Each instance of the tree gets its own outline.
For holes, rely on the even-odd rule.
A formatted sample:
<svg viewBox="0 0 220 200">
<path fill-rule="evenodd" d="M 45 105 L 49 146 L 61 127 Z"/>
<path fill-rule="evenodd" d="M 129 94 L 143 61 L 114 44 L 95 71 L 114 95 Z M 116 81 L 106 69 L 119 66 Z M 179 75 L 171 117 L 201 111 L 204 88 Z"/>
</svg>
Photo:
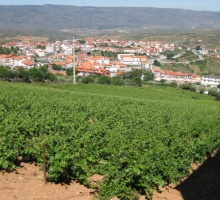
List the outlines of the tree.
<svg viewBox="0 0 220 200">
<path fill-rule="evenodd" d="M 19 77 L 19 75 L 17 71 L 13 70 L 12 70 L 8 67 L 0 66 L 0 78 L 7 79 L 13 79 L 17 77 Z"/>
<path fill-rule="evenodd" d="M 172 87 L 177 88 L 178 84 L 175 82 L 171 82 L 169 86 Z"/>
<path fill-rule="evenodd" d="M 196 48 L 196 50 L 200 50 L 202 48 L 198 45 Z"/>
<path fill-rule="evenodd" d="M 139 76 L 141 79 L 142 75 L 142 70 L 138 69 L 134 69 L 134 70 L 124 73 L 122 76 L 123 79 L 130 79 L 130 80 L 137 76 Z"/>
<path fill-rule="evenodd" d="M 29 69 L 30 80 L 31 79 L 34 81 L 44 82 L 44 76 L 43 72 L 39 69 L 34 67 L 34 68 Z"/>
<path fill-rule="evenodd" d="M 87 42 L 84 40 L 79 40 L 77 41 L 81 44 L 85 44 Z"/>
<path fill-rule="evenodd" d="M 49 79 L 49 75 L 50 75 L 48 71 L 48 66 L 46 65 L 42 65 L 44 66 L 40 66 L 39 69 L 43 74 L 44 78 L 45 79 Z"/>
<path fill-rule="evenodd" d="M 174 56 L 174 52 L 169 50 L 164 53 L 167 57 L 169 59 L 173 57 Z"/>
<path fill-rule="evenodd" d="M 68 68 L 66 71 L 66 72 L 68 76 L 72 76 L 73 74 L 73 68 Z"/>
<path fill-rule="evenodd" d="M 216 100 L 220 101 L 220 93 L 219 91 L 216 97 Z"/>
<path fill-rule="evenodd" d="M 180 85 L 180 89 L 181 88 L 185 90 L 189 90 L 190 88 L 190 84 L 186 83 L 184 83 Z"/>
<path fill-rule="evenodd" d="M 190 89 L 189 87 L 190 91 L 196 91 L 196 86 L 194 85 L 190 85 Z"/>
<path fill-rule="evenodd" d="M 127 84 L 136 85 L 142 85 L 142 80 L 144 81 L 148 81 L 153 80 L 154 76 L 155 75 L 151 72 L 144 69 L 134 69 L 134 70 L 127 72 L 122 75 L 122 79 L 126 81 L 124 82 L 127 82 Z"/>
<path fill-rule="evenodd" d="M 0 78 L 6 79 L 7 77 L 8 79 L 9 73 L 9 68 L 2 66 L 0 66 Z"/>
<path fill-rule="evenodd" d="M 116 77 L 112 77 L 111 80 L 111 84 L 114 85 L 118 85 L 119 86 L 124 85 L 124 83 L 122 79 L 118 76 L 114 76 Z"/>
<path fill-rule="evenodd" d="M 30 82 L 29 73 L 28 71 L 23 68 L 19 68 L 18 70 L 19 74 L 19 78 L 21 78 L 23 82 Z"/>
<path fill-rule="evenodd" d="M 154 64 L 153 65 L 157 66 L 161 66 L 161 63 L 159 61 L 155 60 L 154 59 Z"/>
<path fill-rule="evenodd" d="M 52 69 L 60 71 L 61 70 L 63 70 L 63 67 L 60 65 L 52 64 Z"/>
<path fill-rule="evenodd" d="M 67 76 L 72 76 L 73 74 L 73 68 L 67 68 L 66 70 Z M 78 74 L 78 70 L 76 68 L 75 70 L 75 74 Z"/>
<path fill-rule="evenodd" d="M 16 52 L 17 54 L 17 48 L 12 50 L 9 48 L 4 47 L 0 46 L 0 54 L 6 54 L 15 53 Z"/>
<path fill-rule="evenodd" d="M 220 84 L 217 84 L 219 85 L 216 87 L 220 89 Z"/>
<path fill-rule="evenodd" d="M 47 47 L 40 45 L 36 46 L 38 49 L 45 49 Z"/>
<path fill-rule="evenodd" d="M 210 88 L 208 92 L 208 95 L 215 96 L 217 96 L 218 92 L 218 89 L 216 88 Z"/>
<path fill-rule="evenodd" d="M 10 70 L 9 68 L 8 75 L 9 80 L 10 79 L 14 79 L 18 77 L 18 72 L 14 70 Z"/>
<path fill-rule="evenodd" d="M 51 74 L 49 74 L 49 78 L 48 76 L 49 81 L 54 82 L 55 82 L 59 79 L 55 76 L 57 75 Z"/>
<path fill-rule="evenodd" d="M 204 94 L 205 88 L 204 87 L 200 87 L 199 89 L 199 93 L 202 94 Z"/>
<path fill-rule="evenodd" d="M 140 86 L 142 85 L 142 81 L 140 76 L 136 76 L 132 78 L 131 81 L 131 85 L 135 85 Z"/>
<path fill-rule="evenodd" d="M 165 85 L 166 81 L 165 79 L 161 79 L 160 81 L 161 85 Z"/>
<path fill-rule="evenodd" d="M 145 81 L 150 81 L 154 80 L 154 74 L 150 71 L 146 70 L 142 70 L 142 80 Z"/>
<path fill-rule="evenodd" d="M 93 83 L 94 81 L 94 79 L 92 75 L 88 75 L 90 76 L 86 76 L 82 78 L 82 83 L 89 84 L 89 83 Z"/>
<path fill-rule="evenodd" d="M 111 84 L 111 78 L 107 76 L 100 76 L 98 79 L 98 83 L 101 84 L 109 84 L 107 85 Z"/>
</svg>

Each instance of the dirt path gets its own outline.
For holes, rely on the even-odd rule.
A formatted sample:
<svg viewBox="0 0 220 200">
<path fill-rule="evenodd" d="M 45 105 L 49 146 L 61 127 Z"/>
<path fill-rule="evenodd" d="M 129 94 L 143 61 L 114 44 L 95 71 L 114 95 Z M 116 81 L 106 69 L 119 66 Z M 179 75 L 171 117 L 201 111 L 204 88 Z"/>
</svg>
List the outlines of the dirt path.
<svg viewBox="0 0 220 200">
<path fill-rule="evenodd" d="M 15 172 L 10 173 L 0 172 L 0 200 L 10 200 L 14 199 L 19 200 L 59 200 L 63 199 L 74 200 L 91 200 L 93 196 L 93 190 L 87 188 L 73 181 L 70 185 L 63 185 L 59 184 L 49 183 L 45 186 L 43 180 L 43 172 L 39 171 L 39 167 L 32 164 L 22 163 L 23 168 L 19 169 Z"/>
<path fill-rule="evenodd" d="M 39 167 L 32 164 L 26 163 L 21 164 L 22 167 L 14 172 L 9 173 L 1 171 L 0 174 L 0 199 L 3 200 L 92 200 L 94 196 L 94 190 L 86 188 L 78 183 L 73 182 L 69 185 L 64 185 L 51 183 L 47 183 L 47 185 L 44 185 L 43 176 L 43 172 L 39 171 Z M 169 197 L 168 200 L 182 200 L 180 192 L 174 189 L 170 188 L 171 189 L 164 189 L 163 193 L 154 195 L 153 200 L 160 200 L 165 198 L 163 197 Z M 142 196 L 140 200 L 146 199 Z"/>
<path fill-rule="evenodd" d="M 92 200 L 94 196 L 94 190 L 85 187 L 73 181 L 70 185 L 65 185 L 50 183 L 44 186 L 43 177 L 43 172 L 39 171 L 39 167 L 32 164 L 26 163 L 22 163 L 21 166 L 24 166 L 14 172 L 8 173 L 0 171 L 0 200 Z M 179 186 L 175 187 L 170 186 L 162 189 L 162 193 L 154 193 L 152 200 L 220 200 L 220 154 L 219 152 L 214 155 L 205 161 L 202 165 L 198 166 L 194 166 L 194 169 L 189 177 L 182 182 Z M 140 200 L 146 199 L 142 196 Z M 92 181 L 96 181 L 95 179 Z"/>
</svg>

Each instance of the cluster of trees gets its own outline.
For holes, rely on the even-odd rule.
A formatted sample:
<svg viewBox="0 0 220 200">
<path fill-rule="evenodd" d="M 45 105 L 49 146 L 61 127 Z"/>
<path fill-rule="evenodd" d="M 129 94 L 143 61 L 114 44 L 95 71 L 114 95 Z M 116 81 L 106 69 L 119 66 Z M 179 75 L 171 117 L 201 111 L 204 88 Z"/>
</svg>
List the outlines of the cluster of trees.
<svg viewBox="0 0 220 200">
<path fill-rule="evenodd" d="M 154 76 L 152 72 L 145 70 L 132 70 L 119 76 L 113 77 L 91 75 L 83 77 L 77 77 L 78 81 L 76 82 L 88 84 L 92 83 L 114 85 L 124 85 L 141 86 L 143 82 L 148 82 L 152 80 L 153 80 Z M 25 68 L 20 68 L 17 70 L 12 70 L 8 67 L 0 66 L 0 79 L 10 81 L 36 82 L 45 82 L 45 80 L 50 80 L 48 81 L 54 82 L 58 81 L 58 77 L 53 74 L 48 73 L 48 65 L 44 65 L 38 68 L 35 67 L 28 70 L 24 69 Z M 72 68 L 66 69 L 66 71 L 68 76 L 72 76 L 73 73 Z M 60 70 L 59 66 L 53 65 L 53 69 Z M 76 73 L 77 75 L 77 70 Z"/>
<path fill-rule="evenodd" d="M 196 91 L 194 92 L 198 91 L 200 94 L 204 94 L 205 90 L 206 89 L 202 86 L 198 87 L 195 86 L 197 85 L 192 84 L 184 83 L 180 85 L 180 89 L 181 88 L 185 90 Z M 220 92 L 218 92 L 218 89 L 220 89 L 220 83 L 217 87 L 211 88 L 208 90 L 208 95 L 215 97 L 216 100 L 220 101 Z"/>
<path fill-rule="evenodd" d="M 181 88 L 185 90 L 196 91 L 197 90 L 196 85 L 193 84 L 183 83 L 180 85 L 180 89 Z M 204 91 L 203 92 L 204 94 Z"/>
<path fill-rule="evenodd" d="M 65 68 L 60 65 L 52 64 L 52 68 L 53 70 L 62 71 L 66 71 L 66 72 L 68 76 L 72 76 L 73 74 L 73 69 L 71 68 Z M 76 73 L 77 75 L 77 71 L 76 69 Z"/>
<path fill-rule="evenodd" d="M 174 51 L 168 50 L 164 51 L 163 55 L 164 53 L 165 57 L 166 55 L 168 59 L 169 59 L 180 53 L 182 51 L 179 49 L 175 49 Z"/>
<path fill-rule="evenodd" d="M 120 85 L 118 86 L 124 85 L 141 86 L 143 82 L 147 82 L 153 80 L 154 76 L 153 73 L 146 70 L 132 70 L 132 71 L 125 73 L 120 76 L 112 77 L 103 76 L 91 75 L 83 77 L 81 80 L 79 80 L 81 83 L 90 84 L 92 83 L 114 85 Z"/>
<path fill-rule="evenodd" d="M 61 71 L 62 70 L 66 70 L 60 65 L 52 64 L 52 69 L 55 70 Z"/>
<path fill-rule="evenodd" d="M 134 52 L 135 56 L 147 56 L 147 54 L 145 53 L 139 53 L 135 52 L 135 54 Z"/>
<path fill-rule="evenodd" d="M 35 67 L 28 70 L 24 69 L 25 68 L 20 68 L 17 70 L 12 70 L 8 67 L 2 66 L 0 66 L 0 79 L 9 81 L 13 81 L 32 82 L 45 82 L 45 80 L 49 80 L 49 81 L 53 82 L 57 81 L 57 77 L 53 74 L 50 74 L 48 71 L 48 66 L 46 65 L 44 65 L 36 69 Z"/>
<path fill-rule="evenodd" d="M 77 41 L 81 44 L 85 44 L 86 42 L 86 41 L 82 39 L 83 40 L 79 40 Z"/>
<path fill-rule="evenodd" d="M 46 46 L 38 45 L 39 46 L 35 46 L 39 49 L 44 49 L 42 50 L 46 49 Z"/>
<path fill-rule="evenodd" d="M 122 78 L 124 81 L 129 83 L 129 85 L 142 85 L 142 83 L 143 81 L 148 82 L 153 80 L 154 78 L 154 74 L 150 71 L 141 69 L 141 70 L 136 69 L 134 70 L 133 70 L 123 74 L 122 77 Z"/>
<path fill-rule="evenodd" d="M 161 63 L 159 61 L 155 60 L 154 61 L 154 66 L 156 66 L 160 67 L 161 65 Z"/>
<path fill-rule="evenodd" d="M 187 83 L 183 83 L 179 85 L 174 81 L 170 83 L 166 83 L 166 80 L 165 79 L 161 79 L 160 84 L 158 85 L 172 87 L 176 88 L 178 87 L 184 90 L 189 90 L 195 92 L 199 92 L 200 94 L 204 94 L 205 90 L 205 87 L 200 85 L 200 83 L 198 82 L 195 84 Z M 210 88 L 208 91 L 208 95 L 215 97 L 216 100 L 220 101 L 220 92 L 217 90 L 220 89 L 220 84 L 216 87 L 218 88 L 213 87 L 215 88 Z M 151 83 L 154 84 L 156 83 Z"/>
<path fill-rule="evenodd" d="M 199 45 L 197 45 L 196 48 L 197 52 L 199 50 L 201 50 L 201 46 Z"/>
<path fill-rule="evenodd" d="M 106 57 L 115 58 L 113 59 L 117 58 L 117 55 L 119 52 L 103 51 L 101 51 L 101 55 Z"/>
<path fill-rule="evenodd" d="M 210 95 L 214 97 L 215 97 L 216 100 L 220 101 L 220 92 L 218 92 L 218 89 L 220 89 L 220 84 L 216 87 L 218 88 L 210 88 L 208 92 L 208 95 Z"/>
<path fill-rule="evenodd" d="M 99 47 L 108 47 L 109 46 L 108 43 L 104 43 L 99 45 L 101 46 Z"/>
<path fill-rule="evenodd" d="M 0 46 L 0 54 L 6 54 L 7 55 L 13 53 L 13 54 L 17 54 L 19 49 L 18 47 L 13 47 L 13 46 L 9 48 Z"/>
</svg>

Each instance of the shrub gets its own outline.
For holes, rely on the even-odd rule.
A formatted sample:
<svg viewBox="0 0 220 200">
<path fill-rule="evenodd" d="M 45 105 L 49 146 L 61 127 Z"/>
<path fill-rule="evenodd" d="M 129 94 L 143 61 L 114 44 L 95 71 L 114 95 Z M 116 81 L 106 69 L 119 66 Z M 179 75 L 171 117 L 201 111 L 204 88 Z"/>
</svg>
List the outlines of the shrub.
<svg viewBox="0 0 220 200">
<path fill-rule="evenodd" d="M 82 78 L 82 83 L 89 84 L 89 83 L 93 83 L 94 82 L 94 78 L 91 76 L 86 76 Z"/>
<path fill-rule="evenodd" d="M 116 76 L 117 77 L 112 77 L 111 80 L 111 84 L 114 85 L 120 85 L 118 86 L 124 85 L 124 83 L 122 79 L 120 77 Z"/>
<path fill-rule="evenodd" d="M 190 85 L 190 91 L 196 91 L 196 86 L 194 85 Z"/>
<path fill-rule="evenodd" d="M 62 83 L 66 82 L 66 81 L 65 77 L 58 77 L 58 81 L 60 82 L 64 82 Z"/>
<path fill-rule="evenodd" d="M 155 60 L 154 61 L 154 65 L 157 66 L 161 66 L 161 63 L 159 61 Z"/>
<path fill-rule="evenodd" d="M 205 88 L 204 87 L 200 87 L 199 89 L 199 93 L 202 94 L 204 94 Z"/>
<path fill-rule="evenodd" d="M 49 81 L 54 82 L 55 82 L 59 79 L 53 74 L 49 74 Z"/>
<path fill-rule="evenodd" d="M 0 66 L 0 78 L 3 78 L 4 79 L 9 77 L 9 68 L 2 66 Z"/>
<path fill-rule="evenodd" d="M 180 85 L 180 89 L 181 88 L 185 90 L 189 90 L 190 88 L 190 84 L 186 83 L 184 83 Z"/>
<path fill-rule="evenodd" d="M 102 76 L 98 78 L 98 83 L 101 84 L 111 84 L 111 78 L 107 76 Z"/>
<path fill-rule="evenodd" d="M 161 79 L 160 81 L 161 85 L 165 85 L 166 81 L 165 79 Z"/>
<path fill-rule="evenodd" d="M 177 88 L 178 84 L 175 82 L 171 82 L 169 86 L 172 87 Z"/>
<path fill-rule="evenodd" d="M 216 100 L 220 101 L 220 93 L 219 91 L 216 97 Z"/>
<path fill-rule="evenodd" d="M 217 96 L 218 92 L 217 88 L 210 88 L 208 92 L 208 95 L 215 96 Z"/>
<path fill-rule="evenodd" d="M 131 85 L 140 86 L 142 85 L 142 81 L 140 77 L 139 76 L 135 76 L 135 77 L 131 79 Z"/>
<path fill-rule="evenodd" d="M 30 79 L 32 79 L 34 81 L 44 82 L 44 76 L 43 72 L 39 69 L 35 67 L 30 69 L 29 68 L 29 73 Z"/>
</svg>

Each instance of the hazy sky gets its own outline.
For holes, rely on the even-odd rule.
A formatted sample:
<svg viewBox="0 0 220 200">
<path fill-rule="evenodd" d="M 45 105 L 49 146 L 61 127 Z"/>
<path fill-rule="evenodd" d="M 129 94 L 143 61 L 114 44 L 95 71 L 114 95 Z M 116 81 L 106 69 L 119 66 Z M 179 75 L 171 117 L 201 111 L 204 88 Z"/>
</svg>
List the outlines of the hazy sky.
<svg viewBox="0 0 220 200">
<path fill-rule="evenodd" d="M 114 7 L 120 6 L 135 7 L 148 7 L 167 8 L 179 8 L 202 11 L 200 10 L 213 11 L 219 11 L 220 13 L 220 1 L 218 0 L 45 0 L 47 1 L 41 0 L 0 0 L 0 5 L 39 5 L 46 4 L 65 5 L 86 6 L 98 6 L 107 7 L 105 6 Z"/>
</svg>

